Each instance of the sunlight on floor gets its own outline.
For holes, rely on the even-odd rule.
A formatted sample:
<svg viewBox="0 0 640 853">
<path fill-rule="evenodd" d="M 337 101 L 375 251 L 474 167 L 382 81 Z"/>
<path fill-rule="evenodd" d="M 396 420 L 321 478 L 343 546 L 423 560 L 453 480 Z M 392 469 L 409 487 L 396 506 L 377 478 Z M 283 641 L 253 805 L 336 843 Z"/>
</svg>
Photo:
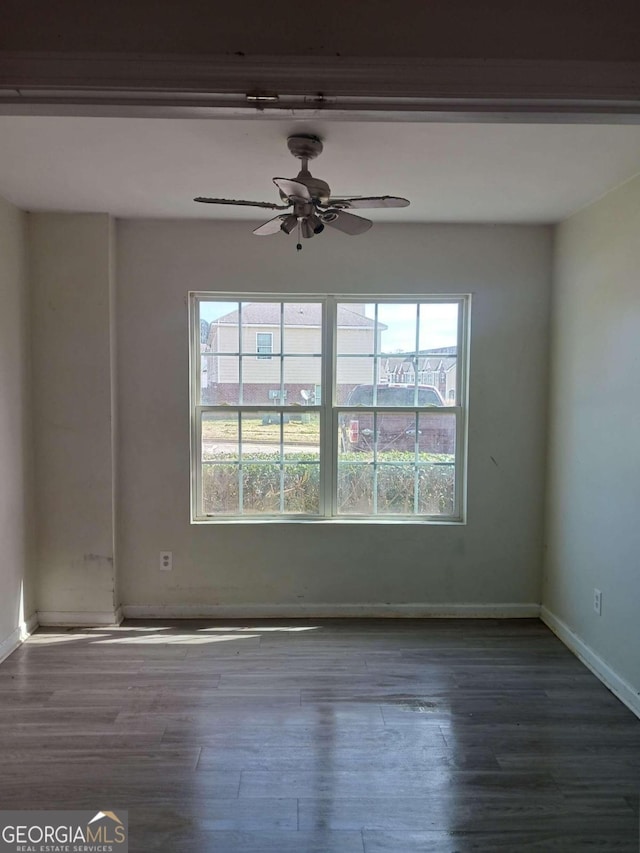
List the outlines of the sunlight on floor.
<svg viewBox="0 0 640 853">
<path fill-rule="evenodd" d="M 130 626 L 122 625 L 105 628 L 84 628 L 60 630 L 45 630 L 32 635 L 28 641 L 28 646 L 46 646 L 81 641 L 89 641 L 91 645 L 97 644 L 104 645 L 127 644 L 150 645 L 203 645 L 237 640 L 260 639 L 261 634 L 272 633 L 295 633 L 319 630 L 319 626 L 214 626 L 194 629 L 194 633 L 179 632 L 175 626 Z"/>
<path fill-rule="evenodd" d="M 28 647 L 53 645 L 68 642 L 83 640 L 91 640 L 101 635 L 94 633 L 85 633 L 78 632 L 74 633 L 66 633 L 62 634 L 52 633 L 39 633 L 32 635 L 27 641 L 25 645 Z"/>
<path fill-rule="evenodd" d="M 95 639 L 92 644 L 157 644 L 170 645 L 175 644 L 200 645 L 228 641 L 252 639 L 259 639 L 259 634 L 235 634 L 221 635 L 206 637 L 189 634 L 163 634 L 157 635 Z"/>
<path fill-rule="evenodd" d="M 245 627 L 230 627 L 214 627 L 197 629 L 201 632 L 220 631 L 258 631 L 263 633 L 272 632 L 298 632 L 318 630 L 318 626 L 306 626 L 286 627 L 282 626 L 276 627 L 265 627 L 261 626 Z"/>
</svg>

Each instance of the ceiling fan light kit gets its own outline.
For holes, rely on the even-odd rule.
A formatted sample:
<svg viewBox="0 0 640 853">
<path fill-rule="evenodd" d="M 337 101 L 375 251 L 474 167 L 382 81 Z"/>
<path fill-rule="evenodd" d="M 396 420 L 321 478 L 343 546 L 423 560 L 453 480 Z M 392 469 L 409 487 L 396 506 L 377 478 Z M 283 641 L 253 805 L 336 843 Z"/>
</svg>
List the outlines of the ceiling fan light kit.
<svg viewBox="0 0 640 853">
<path fill-rule="evenodd" d="M 315 158 L 323 151 L 323 144 L 320 138 L 314 135 L 293 135 L 288 138 L 287 142 L 290 153 L 301 161 L 301 168 L 296 178 L 274 178 L 273 182 L 278 189 L 282 204 L 218 198 L 198 197 L 193 200 L 200 203 L 250 206 L 290 212 L 277 215 L 252 231 L 255 235 L 266 236 L 282 232 L 288 235 L 297 229 L 297 249 L 302 250 L 302 239 L 309 239 L 322 232 L 327 225 L 350 236 L 362 234 L 374 225 L 369 219 L 349 213 L 349 209 L 405 207 L 410 203 L 407 199 L 392 196 L 332 198 L 330 188 L 326 182 L 311 175 L 308 166 L 308 161 Z"/>
</svg>

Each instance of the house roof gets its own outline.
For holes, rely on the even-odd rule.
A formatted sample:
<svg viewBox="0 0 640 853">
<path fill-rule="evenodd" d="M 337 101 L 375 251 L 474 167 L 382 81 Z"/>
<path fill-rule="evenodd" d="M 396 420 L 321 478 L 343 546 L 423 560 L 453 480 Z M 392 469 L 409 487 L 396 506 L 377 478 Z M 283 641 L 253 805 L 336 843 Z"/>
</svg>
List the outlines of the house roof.
<svg viewBox="0 0 640 853">
<path fill-rule="evenodd" d="M 280 303 L 255 302 L 242 304 L 242 323 L 248 325 L 257 325 L 280 326 Z M 284 303 L 284 321 L 286 326 L 321 326 L 321 303 Z M 375 320 L 338 304 L 338 314 L 337 319 L 339 327 L 352 327 L 373 328 Z M 237 325 L 240 312 L 236 310 L 220 317 L 211 324 Z M 380 322 L 377 327 L 382 330 L 388 328 Z"/>
</svg>

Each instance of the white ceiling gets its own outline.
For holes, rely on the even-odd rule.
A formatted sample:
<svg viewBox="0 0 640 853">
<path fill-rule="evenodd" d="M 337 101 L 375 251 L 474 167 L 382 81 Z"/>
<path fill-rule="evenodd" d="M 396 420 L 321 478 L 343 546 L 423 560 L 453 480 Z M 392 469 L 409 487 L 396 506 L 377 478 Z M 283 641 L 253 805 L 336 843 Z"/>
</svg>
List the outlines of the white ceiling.
<svg viewBox="0 0 640 853">
<path fill-rule="evenodd" d="M 293 132 L 316 132 L 325 140 L 325 152 L 311 164 L 312 173 L 329 182 L 335 195 L 402 195 L 412 200 L 409 209 L 371 211 L 374 221 L 547 223 L 559 221 L 640 172 L 640 127 L 598 125 L 329 122 L 325 124 L 279 120 L 227 120 L 9 116 L 0 116 L 0 195 L 26 210 L 91 211 L 108 212 L 118 217 L 190 217 L 220 219 L 268 219 L 270 211 L 196 204 L 191 199 L 200 195 L 278 202 L 277 192 L 270 178 L 295 176 L 299 165 L 286 150 L 286 137 Z"/>
</svg>

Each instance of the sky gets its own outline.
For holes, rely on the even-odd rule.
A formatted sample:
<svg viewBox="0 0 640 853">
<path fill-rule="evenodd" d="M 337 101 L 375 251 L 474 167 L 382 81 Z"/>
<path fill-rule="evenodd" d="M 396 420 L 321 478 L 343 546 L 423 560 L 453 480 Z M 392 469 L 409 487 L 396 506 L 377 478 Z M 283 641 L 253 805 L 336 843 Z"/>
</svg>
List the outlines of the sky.
<svg viewBox="0 0 640 853">
<path fill-rule="evenodd" d="M 458 305 L 454 303 L 432 304 L 421 304 L 420 313 L 420 331 L 417 349 L 438 348 L 448 346 L 455 346 L 457 341 Z M 384 323 L 388 328 L 382 332 L 382 346 L 385 351 L 392 352 L 399 351 L 406 352 L 416 350 L 416 304 L 395 304 L 379 304 L 378 316 L 379 322 Z M 374 306 L 368 305 L 366 309 L 367 316 L 374 317 Z"/>
<path fill-rule="evenodd" d="M 379 303 L 378 316 L 379 322 L 384 323 L 388 328 L 382 332 L 382 347 L 384 352 L 406 352 L 415 351 L 416 343 L 416 303 Z M 433 303 L 420 305 L 420 332 L 418 346 L 419 350 L 453 346 L 457 343 L 458 306 L 456 303 Z M 200 317 L 208 322 L 238 309 L 238 302 L 214 302 L 200 301 Z M 365 315 L 374 319 L 374 304 L 365 304 Z"/>
</svg>

